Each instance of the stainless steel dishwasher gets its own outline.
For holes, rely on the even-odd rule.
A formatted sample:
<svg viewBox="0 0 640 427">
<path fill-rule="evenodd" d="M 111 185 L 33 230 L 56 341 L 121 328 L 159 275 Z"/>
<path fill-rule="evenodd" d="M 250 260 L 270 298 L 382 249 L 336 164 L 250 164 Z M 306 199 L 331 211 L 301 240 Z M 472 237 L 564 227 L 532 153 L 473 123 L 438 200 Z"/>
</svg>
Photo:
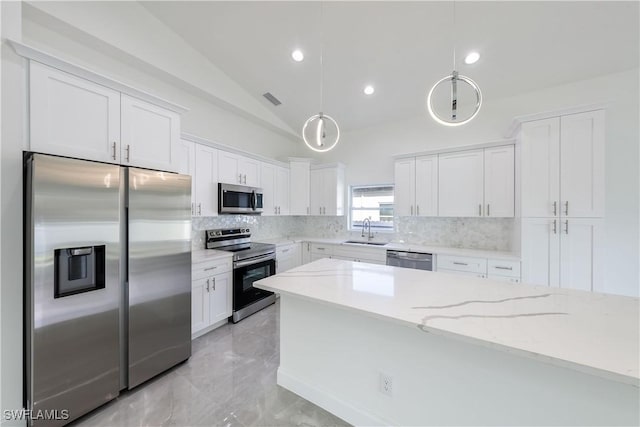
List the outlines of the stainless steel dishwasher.
<svg viewBox="0 0 640 427">
<path fill-rule="evenodd" d="M 407 251 L 387 250 L 386 265 L 400 267 L 424 270 L 433 271 L 433 255 L 430 253 L 424 253 Z"/>
</svg>

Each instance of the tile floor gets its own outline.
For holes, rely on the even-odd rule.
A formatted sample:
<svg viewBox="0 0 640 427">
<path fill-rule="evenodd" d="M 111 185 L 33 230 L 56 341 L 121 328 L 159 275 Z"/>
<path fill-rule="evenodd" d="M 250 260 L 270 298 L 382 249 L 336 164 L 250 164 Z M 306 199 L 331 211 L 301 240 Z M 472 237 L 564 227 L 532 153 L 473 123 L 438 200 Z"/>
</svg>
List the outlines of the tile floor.
<svg viewBox="0 0 640 427">
<path fill-rule="evenodd" d="M 115 426 L 348 426 L 345 422 L 313 404 L 276 385 L 276 371 L 279 364 L 279 308 L 277 303 L 234 325 L 227 324 L 193 341 L 191 359 L 166 373 L 131 391 L 123 393 L 120 397 L 74 423 L 74 427 Z"/>
</svg>

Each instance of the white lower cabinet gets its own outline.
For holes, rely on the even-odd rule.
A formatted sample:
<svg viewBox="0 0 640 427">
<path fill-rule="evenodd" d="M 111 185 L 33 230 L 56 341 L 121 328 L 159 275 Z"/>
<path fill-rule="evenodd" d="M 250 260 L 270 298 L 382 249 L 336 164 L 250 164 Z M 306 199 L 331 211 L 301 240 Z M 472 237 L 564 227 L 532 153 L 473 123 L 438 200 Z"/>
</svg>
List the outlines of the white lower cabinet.
<svg viewBox="0 0 640 427">
<path fill-rule="evenodd" d="M 437 271 L 442 272 L 458 274 L 471 277 L 486 278 L 514 283 L 520 283 L 520 262 L 512 260 L 492 259 L 473 257 L 445 255 L 437 255 Z"/>
<path fill-rule="evenodd" d="M 524 283 L 590 291 L 602 291 L 602 272 L 601 268 L 602 260 L 601 250 L 602 244 L 602 219 L 580 218 L 522 218 L 522 237 L 523 279 Z"/>
<path fill-rule="evenodd" d="M 293 243 L 285 245 L 281 245 L 276 248 L 276 273 L 281 273 L 301 265 L 302 261 L 301 250 L 303 244 L 297 243 Z"/>
<path fill-rule="evenodd" d="M 215 328 L 217 324 L 227 319 L 232 313 L 232 259 L 230 257 L 221 259 L 201 262 L 192 266 L 192 293 L 191 297 L 192 315 L 192 336 L 197 337 Z"/>
</svg>

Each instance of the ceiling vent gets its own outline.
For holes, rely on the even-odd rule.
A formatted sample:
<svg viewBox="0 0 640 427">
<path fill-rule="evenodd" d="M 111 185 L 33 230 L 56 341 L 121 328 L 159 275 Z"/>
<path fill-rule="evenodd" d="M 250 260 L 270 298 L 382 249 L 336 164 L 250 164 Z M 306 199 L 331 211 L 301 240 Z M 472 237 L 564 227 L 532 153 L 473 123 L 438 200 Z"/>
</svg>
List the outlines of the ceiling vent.
<svg viewBox="0 0 640 427">
<path fill-rule="evenodd" d="M 281 104 L 281 101 L 279 100 L 273 95 L 269 92 L 263 94 L 264 97 L 275 106 L 277 106 Z"/>
</svg>

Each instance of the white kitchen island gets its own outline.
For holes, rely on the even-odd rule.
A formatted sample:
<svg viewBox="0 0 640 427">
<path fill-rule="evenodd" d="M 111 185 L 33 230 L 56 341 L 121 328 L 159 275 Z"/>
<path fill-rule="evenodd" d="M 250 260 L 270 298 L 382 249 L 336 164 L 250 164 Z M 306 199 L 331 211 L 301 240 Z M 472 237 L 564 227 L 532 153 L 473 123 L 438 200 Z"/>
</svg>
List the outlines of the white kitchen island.
<svg viewBox="0 0 640 427">
<path fill-rule="evenodd" d="M 257 282 L 255 286 L 280 293 L 280 364 L 277 383 L 355 425 L 636 425 L 640 423 L 639 332 L 639 299 L 537 286 L 519 285 L 447 274 L 328 259 L 322 259 Z M 391 380 L 385 391 L 384 379 Z"/>
</svg>

